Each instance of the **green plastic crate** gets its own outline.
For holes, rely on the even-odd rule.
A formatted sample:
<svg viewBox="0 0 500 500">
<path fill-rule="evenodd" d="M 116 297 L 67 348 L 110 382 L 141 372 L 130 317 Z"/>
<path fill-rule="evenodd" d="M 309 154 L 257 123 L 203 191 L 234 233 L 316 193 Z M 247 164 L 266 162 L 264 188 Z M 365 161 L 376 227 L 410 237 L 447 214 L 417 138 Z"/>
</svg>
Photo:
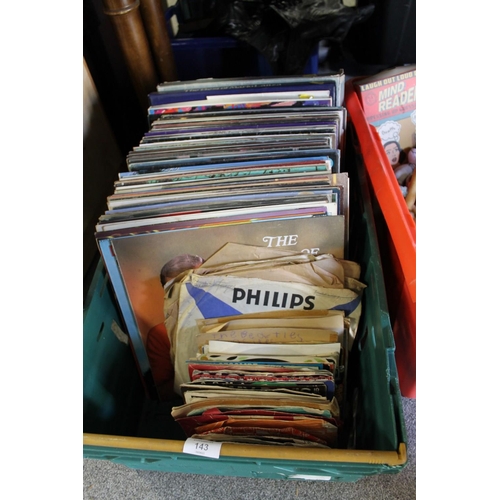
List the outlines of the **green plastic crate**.
<svg viewBox="0 0 500 500">
<path fill-rule="evenodd" d="M 359 160 L 353 157 L 351 178 L 350 249 L 349 257 L 362 265 L 362 281 L 368 285 L 363 298 L 363 314 L 349 359 L 346 400 L 344 406 L 348 436 L 345 449 L 325 450 L 270 446 L 223 444 L 219 459 L 183 454 L 183 432 L 170 415 L 170 409 L 181 401 L 162 403 L 148 399 L 138 374 L 132 351 L 121 336 L 113 331 L 122 325 L 109 280 L 101 262 L 97 268 L 84 310 L 84 416 L 83 457 L 107 460 L 133 468 L 171 472 L 278 479 L 318 479 L 336 481 L 355 481 L 366 476 L 399 472 L 406 464 L 406 435 L 399 384 L 395 361 L 395 348 L 386 299 L 381 263 L 367 183 Z"/>
</svg>

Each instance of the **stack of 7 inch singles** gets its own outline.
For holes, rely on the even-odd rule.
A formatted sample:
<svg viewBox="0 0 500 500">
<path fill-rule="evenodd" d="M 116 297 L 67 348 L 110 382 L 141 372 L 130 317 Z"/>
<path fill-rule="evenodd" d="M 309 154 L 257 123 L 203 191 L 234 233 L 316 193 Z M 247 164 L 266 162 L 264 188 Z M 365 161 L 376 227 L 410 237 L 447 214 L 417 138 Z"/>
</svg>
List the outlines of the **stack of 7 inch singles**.
<svg viewBox="0 0 500 500">
<path fill-rule="evenodd" d="M 221 442 L 286 445 L 331 448 L 337 446 L 343 383 L 350 336 L 355 336 L 361 309 L 361 297 L 364 286 L 359 280 L 359 266 L 354 262 L 338 259 L 328 254 L 313 256 L 301 253 L 269 251 L 259 247 L 226 244 L 200 267 L 184 275 L 172 295 L 166 289 L 165 314 L 169 322 L 177 384 L 186 404 L 173 408 L 172 415 L 190 438 Z"/>
</svg>

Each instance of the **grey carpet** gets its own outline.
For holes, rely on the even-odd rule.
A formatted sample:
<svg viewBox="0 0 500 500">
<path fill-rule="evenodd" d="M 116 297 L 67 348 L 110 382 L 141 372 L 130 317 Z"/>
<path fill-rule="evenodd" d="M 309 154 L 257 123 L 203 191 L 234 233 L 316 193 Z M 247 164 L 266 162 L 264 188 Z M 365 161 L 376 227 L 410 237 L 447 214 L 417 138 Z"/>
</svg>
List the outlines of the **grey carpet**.
<svg viewBox="0 0 500 500">
<path fill-rule="evenodd" d="M 83 500 L 117 499 L 122 500 L 158 500 L 169 499 L 210 500 L 214 499 L 235 500 L 339 499 L 346 500 L 356 499 L 369 500 L 411 500 L 416 498 L 416 400 L 403 398 L 403 409 L 405 418 L 408 442 L 408 464 L 402 471 L 396 474 L 384 474 L 366 477 L 354 483 L 341 483 L 322 481 L 299 481 L 243 478 L 239 477 L 209 476 L 138 470 L 103 460 L 83 459 Z"/>
</svg>

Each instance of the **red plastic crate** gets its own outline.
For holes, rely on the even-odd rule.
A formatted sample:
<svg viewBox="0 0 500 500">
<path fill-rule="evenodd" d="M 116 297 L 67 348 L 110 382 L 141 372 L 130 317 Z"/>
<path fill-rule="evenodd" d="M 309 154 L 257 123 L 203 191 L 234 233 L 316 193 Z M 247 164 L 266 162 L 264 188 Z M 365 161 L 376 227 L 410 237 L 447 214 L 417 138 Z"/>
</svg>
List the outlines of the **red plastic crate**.
<svg viewBox="0 0 500 500">
<path fill-rule="evenodd" d="M 375 128 L 367 122 L 360 102 L 351 82 L 346 82 L 345 104 L 352 124 L 356 133 L 370 183 L 375 205 L 379 207 L 381 216 L 376 222 L 384 272 L 384 277 L 391 321 L 396 347 L 396 361 L 401 392 L 404 397 L 416 398 L 416 225 L 407 207 L 396 178 Z"/>
</svg>

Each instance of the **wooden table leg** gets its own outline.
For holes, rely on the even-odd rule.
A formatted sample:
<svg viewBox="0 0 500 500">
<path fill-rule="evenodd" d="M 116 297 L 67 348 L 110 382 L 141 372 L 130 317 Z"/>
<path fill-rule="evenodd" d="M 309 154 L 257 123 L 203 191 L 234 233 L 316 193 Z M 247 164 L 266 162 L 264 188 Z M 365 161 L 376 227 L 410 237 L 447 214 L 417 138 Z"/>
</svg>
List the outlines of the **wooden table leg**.
<svg viewBox="0 0 500 500">
<path fill-rule="evenodd" d="M 104 12 L 110 19 L 114 27 L 129 72 L 137 95 L 142 106 L 146 109 L 149 105 L 148 94 L 156 90 L 156 86 L 159 82 L 147 36 L 139 8 L 140 0 L 102 0 Z"/>
<path fill-rule="evenodd" d="M 163 81 L 173 81 L 177 80 L 177 75 L 176 66 L 164 15 L 161 5 L 160 0 L 141 0 L 140 8 L 143 19 L 146 32 L 149 39 L 151 50 L 152 50 L 158 74 Z"/>
</svg>

